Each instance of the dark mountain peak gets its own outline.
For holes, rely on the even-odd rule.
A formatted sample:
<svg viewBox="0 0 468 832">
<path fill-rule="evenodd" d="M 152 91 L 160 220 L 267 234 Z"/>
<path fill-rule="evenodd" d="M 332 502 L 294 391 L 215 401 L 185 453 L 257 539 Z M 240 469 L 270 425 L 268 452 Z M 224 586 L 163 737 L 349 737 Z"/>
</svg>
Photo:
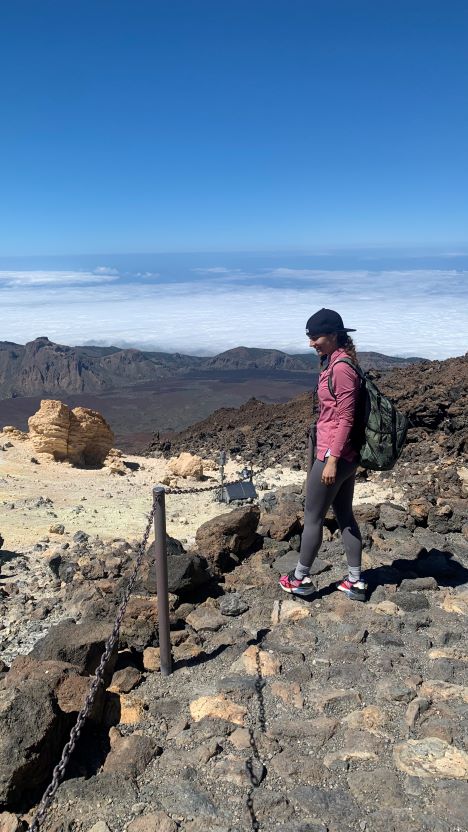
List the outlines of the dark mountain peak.
<svg viewBox="0 0 468 832">
<path fill-rule="evenodd" d="M 34 355 L 39 353 L 42 350 L 46 349 L 58 354 L 63 353 L 69 353 L 73 351 L 73 348 L 65 345 L 61 345 L 50 341 L 48 337 L 44 336 L 40 336 L 32 341 L 26 343 L 25 347 L 24 347 L 26 354 Z"/>
</svg>

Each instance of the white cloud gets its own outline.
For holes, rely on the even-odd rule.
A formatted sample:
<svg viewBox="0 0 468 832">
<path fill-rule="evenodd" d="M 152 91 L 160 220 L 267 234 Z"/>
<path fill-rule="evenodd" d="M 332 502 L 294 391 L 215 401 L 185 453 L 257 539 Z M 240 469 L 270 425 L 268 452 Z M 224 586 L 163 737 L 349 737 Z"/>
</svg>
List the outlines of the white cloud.
<svg viewBox="0 0 468 832">
<path fill-rule="evenodd" d="M 94 272 L 62 271 L 42 271 L 38 270 L 30 271 L 0 271 L 0 286 L 18 288 L 36 286 L 51 286 L 55 285 L 64 287 L 74 285 L 97 284 L 110 282 L 115 280 L 118 272 L 103 272 L 98 269 Z"/>
<path fill-rule="evenodd" d="M 69 344 L 95 342 L 197 354 L 215 353 L 239 345 L 276 348 L 294 352 L 305 352 L 308 348 L 305 332 L 306 319 L 322 306 L 336 309 L 342 316 L 346 326 L 357 328 L 355 338 L 358 348 L 396 355 L 418 355 L 434 359 L 463 354 L 468 350 L 468 273 L 455 270 L 417 270 L 380 272 L 300 270 L 282 268 L 260 275 L 253 273 L 251 282 L 232 280 L 232 273 L 183 282 L 150 284 L 147 280 L 84 285 L 83 273 L 75 273 L 81 280 L 40 282 L 31 275 L 28 279 L 14 278 L 18 273 L 9 272 L 9 282 L 0 280 L 0 301 L 4 312 L 1 338 L 21 343 L 43 334 L 56 341 Z M 113 278 L 108 275 L 101 275 L 102 280 Z"/>
<path fill-rule="evenodd" d="M 117 276 L 119 275 L 119 271 L 117 269 L 105 266 L 100 266 L 93 270 L 93 273 L 99 275 L 110 275 Z"/>
</svg>

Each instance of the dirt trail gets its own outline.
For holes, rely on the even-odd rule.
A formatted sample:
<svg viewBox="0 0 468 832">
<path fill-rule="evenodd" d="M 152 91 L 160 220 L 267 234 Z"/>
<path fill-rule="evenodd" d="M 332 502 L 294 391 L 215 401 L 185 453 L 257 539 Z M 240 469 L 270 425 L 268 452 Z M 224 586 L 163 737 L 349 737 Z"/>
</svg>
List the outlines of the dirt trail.
<svg viewBox="0 0 468 832">
<path fill-rule="evenodd" d="M 168 475 L 168 460 L 129 455 L 125 455 L 123 459 L 137 469 L 124 476 L 111 473 L 107 466 L 100 469 L 78 469 L 65 462 L 56 462 L 44 456 L 35 454 L 30 440 L 19 440 L 0 432 L 0 446 L 13 445 L 0 452 L 0 530 L 5 541 L 4 548 L 15 550 L 29 547 L 45 536 L 62 543 L 71 538 L 76 531 L 81 530 L 106 540 L 118 538 L 133 540 L 141 536 L 152 499 L 152 487 Z M 190 545 L 199 526 L 207 520 L 232 508 L 216 501 L 212 493 L 207 494 L 167 497 L 167 529 L 169 534 Z M 391 483 L 379 483 L 377 479 L 357 484 L 356 502 L 377 502 L 389 499 L 402 499 Z M 274 489 L 286 485 L 304 483 L 304 472 L 276 466 L 262 471 L 261 482 Z M 187 488 L 218 483 L 218 469 L 214 460 L 205 460 L 204 467 L 206 479 L 204 483 L 179 479 L 175 483 Z M 245 464 L 239 458 L 226 464 L 226 477 L 234 480 Z M 63 523 L 65 530 L 64 535 L 50 534 L 50 526 Z M 35 457 L 39 464 L 30 461 Z M 259 489 L 259 497 L 265 491 Z"/>
</svg>

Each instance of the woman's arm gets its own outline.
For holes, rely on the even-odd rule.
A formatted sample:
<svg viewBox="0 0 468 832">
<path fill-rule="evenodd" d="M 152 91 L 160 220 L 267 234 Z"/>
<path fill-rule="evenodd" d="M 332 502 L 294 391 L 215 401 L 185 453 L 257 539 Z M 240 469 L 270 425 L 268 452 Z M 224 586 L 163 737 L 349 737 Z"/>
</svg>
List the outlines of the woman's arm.
<svg viewBox="0 0 468 832">
<path fill-rule="evenodd" d="M 336 364 L 332 370 L 332 377 L 333 387 L 336 398 L 336 403 L 338 419 L 338 423 L 330 450 L 331 457 L 339 458 L 349 439 L 351 431 L 353 426 L 357 400 L 360 384 L 360 379 L 356 372 L 346 363 L 341 362 Z"/>
</svg>

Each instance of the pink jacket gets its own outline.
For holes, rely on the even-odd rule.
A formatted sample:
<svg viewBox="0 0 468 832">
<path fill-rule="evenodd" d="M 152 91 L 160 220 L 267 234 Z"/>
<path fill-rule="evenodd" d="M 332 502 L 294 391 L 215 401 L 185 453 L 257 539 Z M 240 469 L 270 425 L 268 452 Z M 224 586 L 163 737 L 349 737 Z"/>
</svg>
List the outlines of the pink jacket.
<svg viewBox="0 0 468 832">
<path fill-rule="evenodd" d="M 320 373 L 318 385 L 319 415 L 317 422 L 317 444 L 316 455 L 318 459 L 323 461 L 328 448 L 332 456 L 341 457 L 350 462 L 357 460 L 357 454 L 352 447 L 349 438 L 353 423 L 360 382 L 358 375 L 349 365 L 342 363 L 334 365 L 338 358 L 349 357 L 344 349 L 338 349 L 330 356 L 328 367 Z M 328 388 L 328 377 L 332 372 L 332 379 L 336 400 L 331 395 Z"/>
</svg>

